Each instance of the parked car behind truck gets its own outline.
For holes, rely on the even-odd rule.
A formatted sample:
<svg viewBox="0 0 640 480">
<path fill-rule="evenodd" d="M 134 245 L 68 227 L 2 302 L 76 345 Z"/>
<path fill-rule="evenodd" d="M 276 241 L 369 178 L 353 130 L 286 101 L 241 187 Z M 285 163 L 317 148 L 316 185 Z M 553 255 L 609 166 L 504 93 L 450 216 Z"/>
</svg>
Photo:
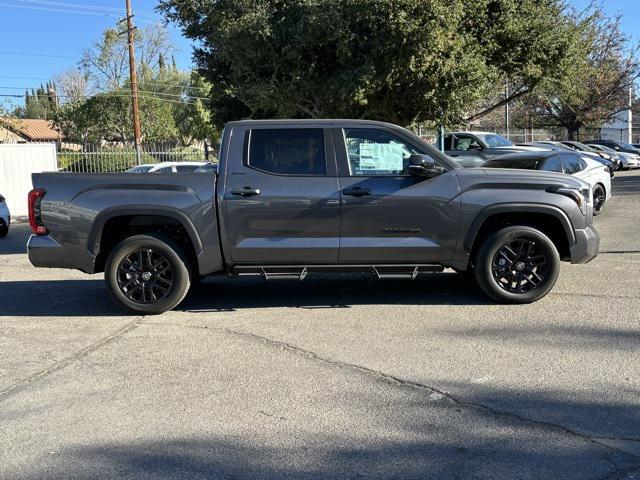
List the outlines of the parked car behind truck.
<svg viewBox="0 0 640 480">
<path fill-rule="evenodd" d="M 538 170 L 561 172 L 578 177 L 591 185 L 593 204 L 593 214 L 598 215 L 602 212 L 605 204 L 611 198 L 611 179 L 608 167 L 603 167 L 596 158 L 585 156 L 573 151 L 566 151 L 554 150 L 547 152 L 530 152 L 500 156 L 485 163 L 484 168 L 504 168 Z"/>
<path fill-rule="evenodd" d="M 10 213 L 4 197 L 0 193 L 0 238 L 7 236 L 10 227 L 11 219 Z"/>
<path fill-rule="evenodd" d="M 366 271 L 382 278 L 412 278 L 447 267 L 472 272 L 483 290 L 497 301 L 509 303 L 534 302 L 550 291 L 558 277 L 560 260 L 585 263 L 597 255 L 599 238 L 592 226 L 593 208 L 589 184 L 568 175 L 546 172 L 463 169 L 407 130 L 387 123 L 353 120 L 231 121 L 224 130 L 217 174 L 184 173 L 147 175 L 115 174 L 35 174 L 30 202 L 33 234 L 28 243 L 29 258 L 35 266 L 76 268 L 89 273 L 105 272 L 106 286 L 116 301 L 133 312 L 159 313 L 175 307 L 185 296 L 192 281 L 204 275 L 259 275 L 266 279 L 302 278 L 323 272 Z"/>
<path fill-rule="evenodd" d="M 514 144 L 506 138 L 498 134 L 489 132 L 449 132 L 444 139 L 444 146 L 445 154 L 451 157 L 461 166 L 466 168 L 473 167 L 479 167 L 488 160 L 505 154 L 529 151 L 541 151 L 544 149 L 536 146 L 519 146 Z"/>
</svg>

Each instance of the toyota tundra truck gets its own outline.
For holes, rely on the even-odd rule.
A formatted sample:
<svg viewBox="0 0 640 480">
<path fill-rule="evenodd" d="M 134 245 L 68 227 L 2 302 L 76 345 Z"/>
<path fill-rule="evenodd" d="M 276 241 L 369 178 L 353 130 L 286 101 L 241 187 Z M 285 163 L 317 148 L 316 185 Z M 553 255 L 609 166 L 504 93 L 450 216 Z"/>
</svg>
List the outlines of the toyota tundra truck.
<svg viewBox="0 0 640 480">
<path fill-rule="evenodd" d="M 540 299 L 554 287 L 562 261 L 585 263 L 598 255 L 599 237 L 592 225 L 593 206 L 589 184 L 565 174 L 548 172 L 500 169 L 461 169 L 455 162 L 406 129 L 387 123 L 357 120 L 252 120 L 227 123 L 221 141 L 218 170 L 212 173 L 108 174 L 45 173 L 33 175 L 33 189 L 29 195 L 30 222 L 33 233 L 28 242 L 29 259 L 35 267 L 75 268 L 90 274 L 104 272 L 106 287 L 115 301 L 130 311 L 153 315 L 175 308 L 186 296 L 191 284 L 206 276 L 256 275 L 268 279 L 304 279 L 311 275 L 349 271 L 369 272 L 379 278 L 415 278 L 450 268 L 464 275 L 471 274 L 488 297 L 503 303 L 527 303 Z"/>
</svg>

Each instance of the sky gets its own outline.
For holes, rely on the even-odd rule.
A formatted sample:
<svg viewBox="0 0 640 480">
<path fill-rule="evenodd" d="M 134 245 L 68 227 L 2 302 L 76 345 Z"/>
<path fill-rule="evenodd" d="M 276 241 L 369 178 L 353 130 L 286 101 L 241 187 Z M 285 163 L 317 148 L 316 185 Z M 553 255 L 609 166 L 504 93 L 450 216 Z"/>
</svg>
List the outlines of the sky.
<svg viewBox="0 0 640 480">
<path fill-rule="evenodd" d="M 23 94 L 26 88 L 37 87 L 55 75 L 76 66 L 83 49 L 98 39 L 103 30 L 114 25 L 124 14 L 125 0 L 0 0 L 0 16 L 2 28 L 0 28 L 0 95 Z M 640 0 L 601 0 L 607 14 L 612 16 L 619 13 L 623 15 L 623 30 L 636 41 L 640 41 Z M 192 66 L 191 57 L 192 43 L 183 37 L 178 29 L 170 24 L 169 31 L 171 38 L 177 49 L 175 56 L 179 68 L 188 69 Z M 131 0 L 134 11 L 139 13 L 133 20 L 140 26 L 148 25 L 161 19 L 154 10 L 159 0 Z M 0 96 L 0 105 L 11 101 L 15 105 L 21 105 L 24 101 Z M 569 0 L 579 8 L 586 6 L 591 0 Z"/>
</svg>

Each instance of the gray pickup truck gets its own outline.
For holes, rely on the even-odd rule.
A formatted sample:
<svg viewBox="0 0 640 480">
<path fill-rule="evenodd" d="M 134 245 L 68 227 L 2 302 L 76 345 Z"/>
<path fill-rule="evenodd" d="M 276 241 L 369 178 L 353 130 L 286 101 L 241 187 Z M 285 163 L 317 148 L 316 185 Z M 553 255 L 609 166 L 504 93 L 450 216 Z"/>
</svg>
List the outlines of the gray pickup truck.
<svg viewBox="0 0 640 480">
<path fill-rule="evenodd" d="M 273 120 L 230 122 L 224 130 L 217 173 L 131 174 L 93 174 L 47 173 L 33 175 L 34 188 L 29 195 L 32 235 L 28 243 L 29 257 L 34 266 L 72 268 L 89 273 L 105 272 L 106 286 L 115 300 L 129 310 L 149 314 L 165 312 L 181 303 L 192 283 L 207 275 L 258 275 L 266 279 L 304 279 L 307 275 L 345 271 L 369 272 L 381 278 L 410 278 L 449 267 L 462 274 L 472 273 L 483 290 L 496 301 L 508 303 L 533 302 L 548 293 L 557 279 L 561 260 L 584 264 L 598 254 L 599 238 L 592 226 L 592 205 L 589 185 L 571 176 L 552 172 L 488 169 L 463 169 L 409 131 L 387 123 L 354 120 Z"/>
</svg>

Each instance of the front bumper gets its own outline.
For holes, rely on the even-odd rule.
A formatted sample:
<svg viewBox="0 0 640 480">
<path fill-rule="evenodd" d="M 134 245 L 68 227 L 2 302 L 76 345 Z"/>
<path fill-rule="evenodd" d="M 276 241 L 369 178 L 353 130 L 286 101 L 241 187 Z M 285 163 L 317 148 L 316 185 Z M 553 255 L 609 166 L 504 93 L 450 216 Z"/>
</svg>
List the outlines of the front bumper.
<svg viewBox="0 0 640 480">
<path fill-rule="evenodd" d="M 597 256 L 599 251 L 599 245 L 600 241 L 598 233 L 593 226 L 589 226 L 584 229 L 575 230 L 576 243 L 570 248 L 571 263 L 577 264 L 581 264 L 589 262 Z"/>
</svg>

